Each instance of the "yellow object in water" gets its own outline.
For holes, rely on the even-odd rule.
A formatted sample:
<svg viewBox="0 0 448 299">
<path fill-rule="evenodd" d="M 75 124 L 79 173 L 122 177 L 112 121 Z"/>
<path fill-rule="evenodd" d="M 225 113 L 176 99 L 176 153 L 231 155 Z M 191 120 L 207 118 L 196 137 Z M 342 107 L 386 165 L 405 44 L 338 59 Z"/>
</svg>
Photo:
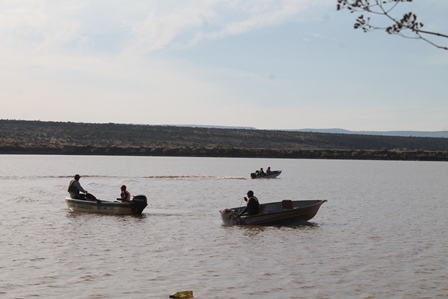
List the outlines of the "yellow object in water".
<svg viewBox="0 0 448 299">
<path fill-rule="evenodd" d="M 183 291 L 177 292 L 171 295 L 170 294 L 170 298 L 180 298 L 184 299 L 189 298 L 193 298 L 193 291 L 189 290 L 190 291 Z"/>
</svg>

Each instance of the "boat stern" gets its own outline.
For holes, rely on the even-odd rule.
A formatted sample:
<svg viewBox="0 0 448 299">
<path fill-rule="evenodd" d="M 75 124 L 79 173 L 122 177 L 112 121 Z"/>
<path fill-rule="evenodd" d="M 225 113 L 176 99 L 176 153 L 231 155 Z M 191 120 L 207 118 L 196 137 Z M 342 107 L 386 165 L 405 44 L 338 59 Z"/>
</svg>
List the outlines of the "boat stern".
<svg viewBox="0 0 448 299">
<path fill-rule="evenodd" d="M 224 209 L 219 211 L 221 215 L 222 220 L 225 222 L 226 222 L 230 221 L 231 217 L 234 213 L 234 210 L 228 209 Z"/>
<path fill-rule="evenodd" d="M 221 215 L 222 221 L 227 225 L 235 224 L 237 221 L 237 215 L 236 210 L 232 209 L 225 209 L 219 211 Z"/>
<path fill-rule="evenodd" d="M 132 201 L 131 202 L 133 214 L 140 215 L 138 214 L 142 214 L 143 211 L 147 205 L 147 197 L 144 195 L 136 195 L 138 196 L 134 196 Z"/>
</svg>

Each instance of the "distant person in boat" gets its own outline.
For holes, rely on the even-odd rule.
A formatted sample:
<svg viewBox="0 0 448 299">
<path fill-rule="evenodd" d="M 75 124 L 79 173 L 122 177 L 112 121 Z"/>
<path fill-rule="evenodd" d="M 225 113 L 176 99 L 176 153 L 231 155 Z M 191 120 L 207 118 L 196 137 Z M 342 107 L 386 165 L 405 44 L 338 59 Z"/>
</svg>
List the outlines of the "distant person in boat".
<svg viewBox="0 0 448 299">
<path fill-rule="evenodd" d="M 77 174 L 74 177 L 74 179 L 70 181 L 68 188 L 68 192 L 69 192 L 71 198 L 76 199 L 86 199 L 86 195 L 87 191 L 82 187 L 79 181 L 81 177 L 79 176 L 81 175 Z M 83 194 L 79 193 L 81 192 L 85 193 Z"/>
<path fill-rule="evenodd" d="M 259 172 L 259 176 L 265 176 L 266 174 L 263 169 L 264 168 L 260 168 Z"/>
<path fill-rule="evenodd" d="M 269 166 L 266 171 L 266 174 L 269 175 L 272 173 L 271 169 Z"/>
<path fill-rule="evenodd" d="M 255 215 L 259 213 L 259 203 L 258 198 L 254 196 L 254 192 L 250 190 L 247 193 L 247 197 L 244 197 L 244 199 L 247 203 L 247 205 L 245 208 L 239 215 L 240 216 L 245 214 L 250 215 Z"/>
<path fill-rule="evenodd" d="M 117 200 L 121 201 L 123 203 L 130 203 L 131 199 L 131 194 L 126 189 L 128 188 L 124 185 L 123 185 L 119 188 L 121 189 L 120 198 L 117 198 Z"/>
</svg>

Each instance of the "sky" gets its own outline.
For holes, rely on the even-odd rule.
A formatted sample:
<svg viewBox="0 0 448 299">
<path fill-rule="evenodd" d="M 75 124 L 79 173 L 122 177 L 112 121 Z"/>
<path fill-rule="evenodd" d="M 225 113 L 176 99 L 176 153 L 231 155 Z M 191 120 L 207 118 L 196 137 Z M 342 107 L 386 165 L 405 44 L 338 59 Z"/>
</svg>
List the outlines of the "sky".
<svg viewBox="0 0 448 299">
<path fill-rule="evenodd" d="M 357 131 L 392 131 L 396 130 L 437 131 L 448 130 L 448 52 L 419 40 L 408 39 L 378 31 L 366 33 L 352 28 L 358 14 L 336 10 L 336 0 L 229 0 L 225 1 L 203 0 L 0 0 L 0 119 L 10 119 L 73 122 L 169 125 L 231 126 L 278 130 L 338 128 Z M 397 9 L 397 16 L 412 10 L 425 25 L 425 29 L 448 34 L 448 0 L 416 0 L 411 3 L 402 3 Z M 435 41 L 448 46 L 447 38 Z"/>
</svg>

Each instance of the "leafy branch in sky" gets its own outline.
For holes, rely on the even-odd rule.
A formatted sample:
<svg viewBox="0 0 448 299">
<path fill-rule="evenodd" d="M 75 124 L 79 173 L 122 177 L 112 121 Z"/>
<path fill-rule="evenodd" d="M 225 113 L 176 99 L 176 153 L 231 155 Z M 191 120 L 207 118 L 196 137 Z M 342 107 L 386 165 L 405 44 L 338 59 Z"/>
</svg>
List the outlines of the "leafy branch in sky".
<svg viewBox="0 0 448 299">
<path fill-rule="evenodd" d="M 365 32 L 376 30 L 384 30 L 389 34 L 395 34 L 407 38 L 422 40 L 440 49 L 448 50 L 448 46 L 443 46 L 427 38 L 436 36 L 442 38 L 448 38 L 448 35 L 430 31 L 422 30 L 425 25 L 417 20 L 417 15 L 412 12 L 405 13 L 400 19 L 392 16 L 392 11 L 397 7 L 399 3 L 406 2 L 411 2 L 414 0 L 337 0 L 337 10 L 348 9 L 351 13 L 358 12 L 363 12 L 367 15 L 373 15 L 385 17 L 387 18 L 391 25 L 387 26 L 380 26 L 372 24 L 369 16 L 365 17 L 364 14 L 358 16 L 354 25 L 354 29 L 361 29 Z"/>
</svg>

